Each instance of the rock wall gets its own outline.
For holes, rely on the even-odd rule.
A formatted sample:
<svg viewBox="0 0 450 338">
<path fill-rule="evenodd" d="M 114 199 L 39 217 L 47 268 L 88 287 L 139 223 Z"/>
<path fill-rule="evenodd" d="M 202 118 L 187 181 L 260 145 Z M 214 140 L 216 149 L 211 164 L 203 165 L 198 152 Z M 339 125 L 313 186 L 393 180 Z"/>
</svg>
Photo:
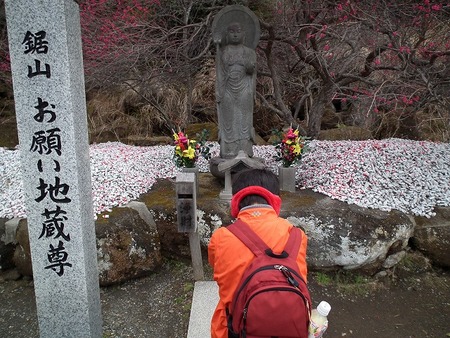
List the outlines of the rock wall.
<svg viewBox="0 0 450 338">
<path fill-rule="evenodd" d="M 282 208 L 280 216 L 286 218 L 294 225 L 302 228 L 308 236 L 308 248 L 307 259 L 310 270 L 319 270 L 351 269 L 371 274 L 394 267 L 404 256 L 406 251 L 411 249 L 420 251 L 436 265 L 446 268 L 450 268 L 450 208 L 435 208 L 436 216 L 431 218 L 415 217 L 396 211 L 387 212 L 374 209 L 368 209 L 348 204 L 308 190 L 298 190 L 294 193 L 282 192 Z M 140 200 L 123 207 L 114 208 L 110 213 L 100 214 L 95 224 L 96 228 L 100 285 L 109 285 L 146 275 L 160 267 L 163 256 L 175 258 L 190 258 L 189 239 L 187 234 L 177 232 L 175 182 L 171 180 L 160 180 L 155 184 L 150 192 L 141 196 Z M 198 230 L 200 235 L 203 252 L 203 259 L 206 260 L 207 246 L 214 230 L 233 221 L 229 213 L 229 205 L 218 198 L 220 192 L 223 188 L 221 180 L 209 174 L 201 173 L 197 201 Z M 14 264 L 22 275 L 32 275 L 27 234 L 26 221 L 0 219 L 0 269 L 10 269 Z M 12 225 L 16 224 L 17 229 L 13 229 Z"/>
<path fill-rule="evenodd" d="M 336 200 L 310 190 L 298 190 L 294 193 L 282 192 L 282 208 L 280 216 L 286 218 L 294 225 L 302 228 L 308 236 L 308 266 L 313 270 L 350 269 L 372 273 L 395 266 L 404 256 L 405 250 L 414 249 L 424 253 L 435 265 L 450 268 L 449 256 L 450 226 L 450 208 L 435 208 L 436 216 L 430 218 L 412 216 L 395 210 L 387 212 L 376 209 L 368 209 Z M 189 257 L 188 237 L 176 232 L 176 221 L 174 183 L 168 180 L 160 180 L 148 194 L 143 195 L 141 199 L 153 214 L 160 235 L 162 249 L 166 255 Z M 220 201 L 217 196 L 223 187 L 221 181 L 209 174 L 201 173 L 199 194 L 197 198 L 197 208 L 199 231 L 205 255 L 212 232 L 217 228 L 229 224 L 233 221 L 229 214 L 229 205 Z"/>
</svg>

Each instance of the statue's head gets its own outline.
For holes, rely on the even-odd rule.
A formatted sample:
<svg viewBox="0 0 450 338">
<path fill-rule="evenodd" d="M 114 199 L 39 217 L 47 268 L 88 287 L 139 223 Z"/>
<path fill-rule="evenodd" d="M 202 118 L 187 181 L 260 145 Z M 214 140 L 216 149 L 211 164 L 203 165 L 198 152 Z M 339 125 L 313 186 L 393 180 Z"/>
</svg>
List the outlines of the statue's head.
<svg viewBox="0 0 450 338">
<path fill-rule="evenodd" d="M 243 42 L 244 33 L 240 24 L 236 22 L 234 22 L 229 25 L 227 29 L 227 33 L 228 43 L 233 44 L 239 44 Z"/>
</svg>

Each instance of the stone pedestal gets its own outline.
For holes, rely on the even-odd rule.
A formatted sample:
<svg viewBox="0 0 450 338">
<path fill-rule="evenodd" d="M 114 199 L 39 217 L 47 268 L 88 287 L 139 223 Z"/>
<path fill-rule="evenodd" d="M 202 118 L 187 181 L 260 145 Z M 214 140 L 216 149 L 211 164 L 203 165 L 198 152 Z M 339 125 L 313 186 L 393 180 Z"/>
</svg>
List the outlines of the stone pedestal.
<svg viewBox="0 0 450 338">
<path fill-rule="evenodd" d="M 219 163 L 218 167 L 218 171 L 224 173 L 225 177 L 225 187 L 223 191 L 219 195 L 221 200 L 226 201 L 231 201 L 232 195 L 232 174 L 250 168 L 261 169 L 265 168 L 265 164 L 253 158 L 248 157 L 248 156 L 245 152 L 241 150 L 235 158 L 223 161 Z"/>
<path fill-rule="evenodd" d="M 295 192 L 295 186 L 296 180 L 295 176 L 296 172 L 296 168 L 294 167 L 279 167 L 279 176 L 280 188 L 282 191 Z"/>
<path fill-rule="evenodd" d="M 232 184 L 231 171 L 229 170 L 228 169 L 225 173 L 225 184 L 224 189 L 220 192 L 219 196 L 220 200 L 225 201 L 231 201 L 232 195 Z"/>
</svg>

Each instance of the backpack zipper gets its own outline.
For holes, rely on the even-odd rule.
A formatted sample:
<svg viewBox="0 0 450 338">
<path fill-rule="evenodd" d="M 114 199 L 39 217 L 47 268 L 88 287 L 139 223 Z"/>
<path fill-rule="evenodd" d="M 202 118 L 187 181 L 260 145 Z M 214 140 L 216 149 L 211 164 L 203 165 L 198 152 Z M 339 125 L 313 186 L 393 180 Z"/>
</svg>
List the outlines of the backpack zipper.
<svg viewBox="0 0 450 338">
<path fill-rule="evenodd" d="M 276 264 L 274 265 L 269 265 L 261 267 L 253 272 L 252 274 L 248 276 L 244 282 L 242 283 L 241 288 L 237 291 L 235 299 L 237 299 L 237 297 L 252 277 L 258 272 L 267 270 L 274 269 L 278 270 L 284 273 L 283 270 L 290 272 L 292 275 L 292 273 L 297 277 L 305 284 L 307 284 L 306 283 L 302 277 L 294 270 L 290 268 L 283 265 Z"/>
<path fill-rule="evenodd" d="M 293 277 L 291 272 L 288 268 L 283 265 L 274 265 L 274 268 L 282 272 L 283 274 L 287 279 L 288 283 L 295 287 L 295 288 L 299 288 L 299 284 L 297 280 Z"/>
</svg>

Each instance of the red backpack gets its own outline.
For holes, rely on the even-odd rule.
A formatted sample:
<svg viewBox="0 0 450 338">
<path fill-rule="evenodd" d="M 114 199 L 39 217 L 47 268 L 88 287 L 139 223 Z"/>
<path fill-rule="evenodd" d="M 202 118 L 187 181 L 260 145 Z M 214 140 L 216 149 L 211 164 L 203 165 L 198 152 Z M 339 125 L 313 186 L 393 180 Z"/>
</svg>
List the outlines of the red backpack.
<svg viewBox="0 0 450 338">
<path fill-rule="evenodd" d="M 306 283 L 300 275 L 296 259 L 301 244 L 302 234 L 300 230 L 293 227 L 284 250 L 281 254 L 275 254 L 251 229 L 246 223 L 238 220 L 226 228 L 231 232 L 253 252 L 255 257 L 246 269 L 236 290 L 230 307 L 227 311 L 228 331 L 228 338 L 238 338 L 242 337 L 251 338 L 275 337 L 282 338 L 307 338 L 310 314 L 310 308 L 311 300 Z"/>
</svg>

